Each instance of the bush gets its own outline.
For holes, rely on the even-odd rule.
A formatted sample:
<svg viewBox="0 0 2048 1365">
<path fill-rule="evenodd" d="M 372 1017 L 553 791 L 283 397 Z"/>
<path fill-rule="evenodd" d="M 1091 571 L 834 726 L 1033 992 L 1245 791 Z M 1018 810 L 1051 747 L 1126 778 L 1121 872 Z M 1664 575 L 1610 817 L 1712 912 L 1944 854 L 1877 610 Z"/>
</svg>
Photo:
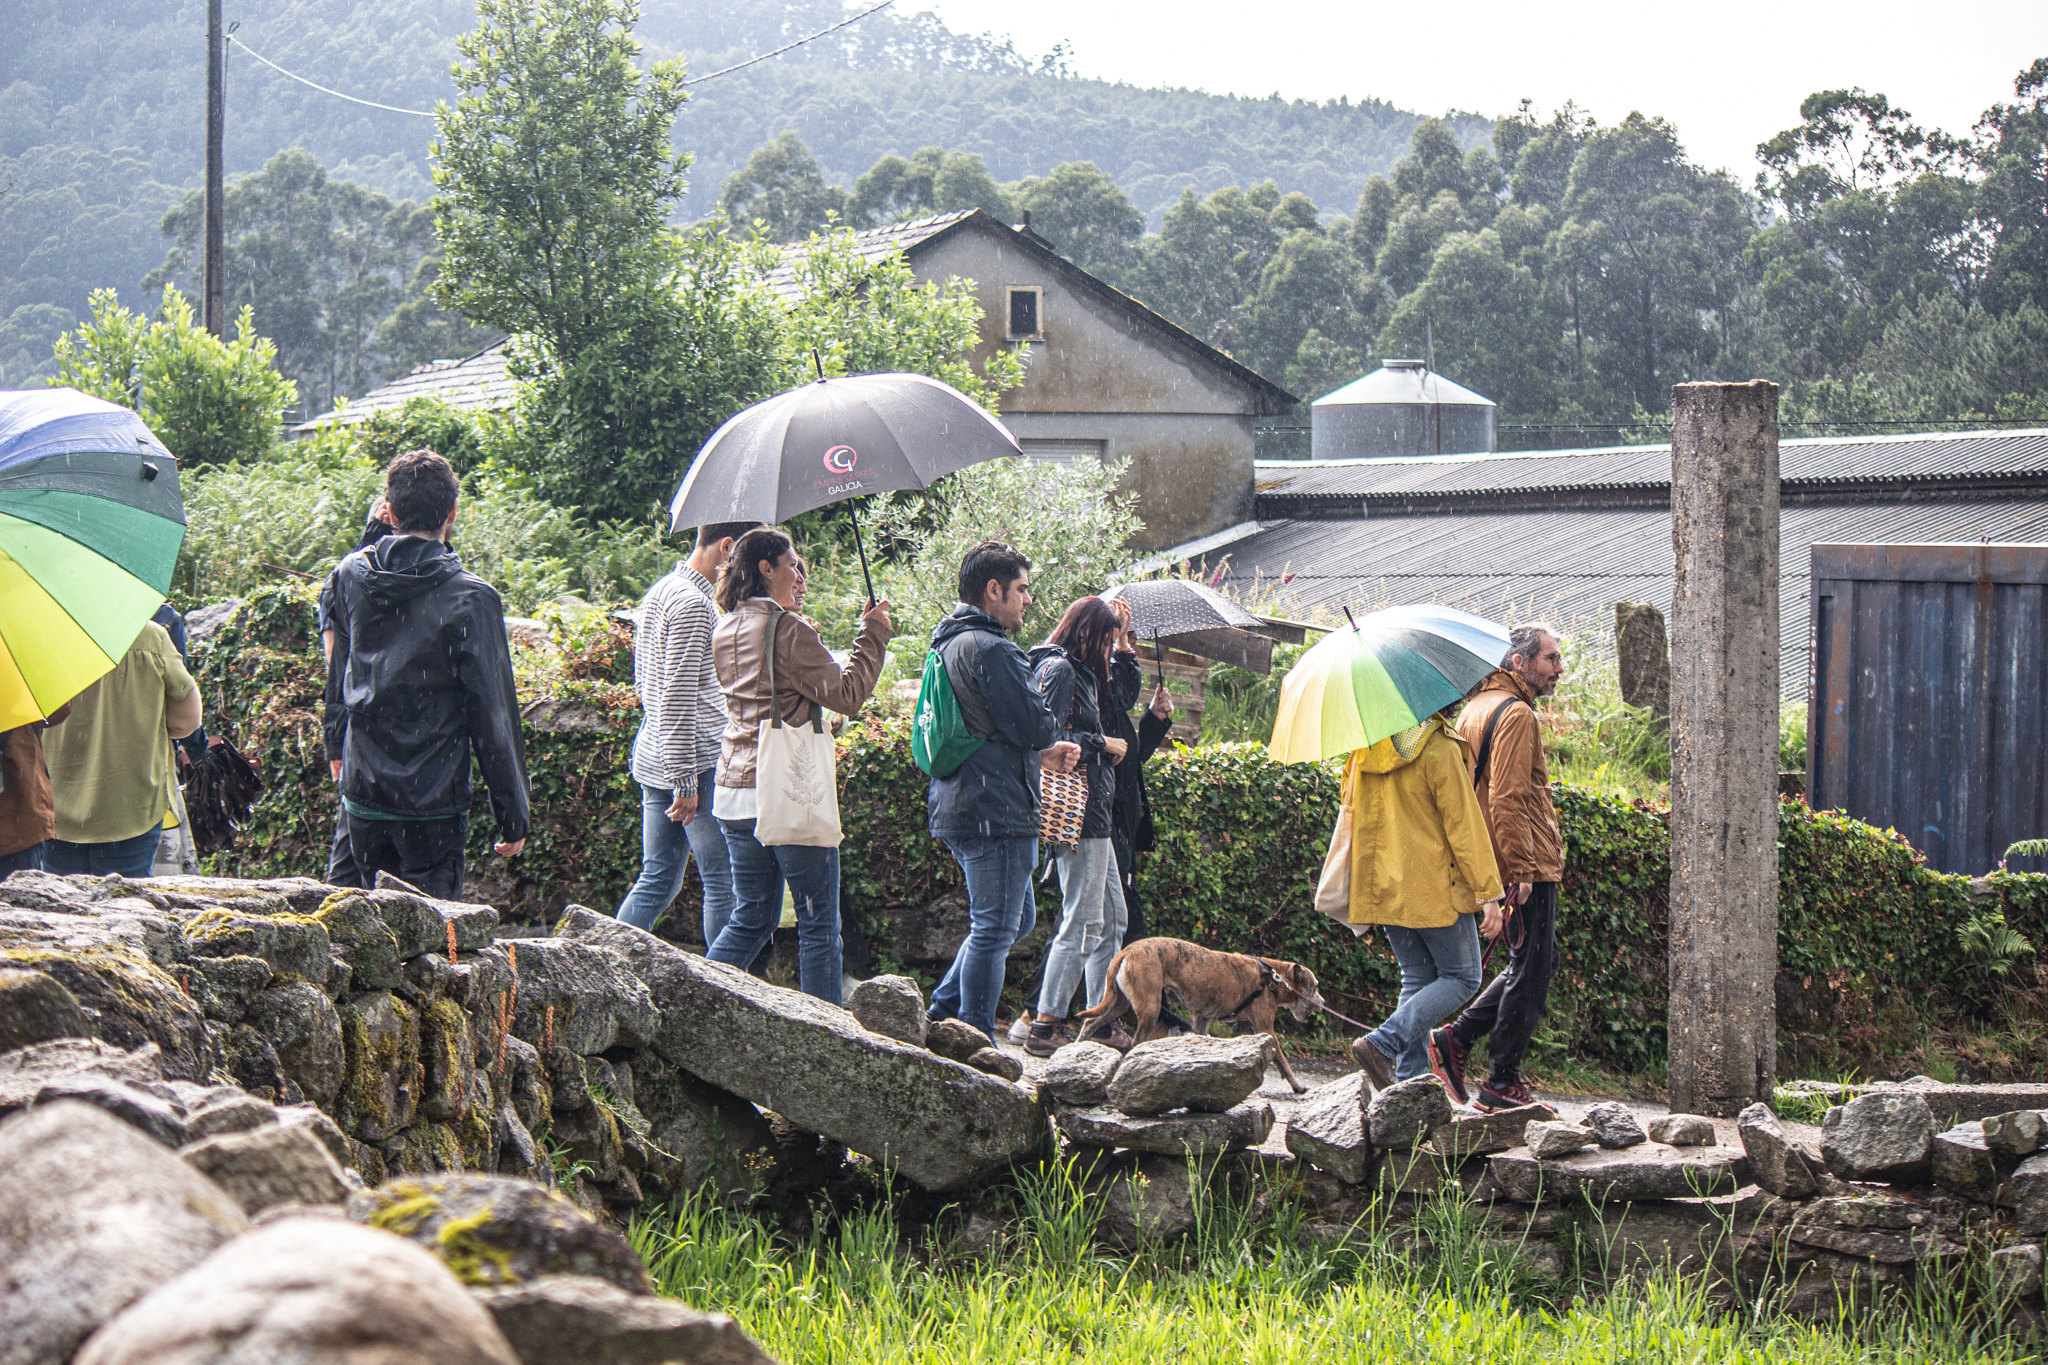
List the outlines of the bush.
<svg viewBox="0 0 2048 1365">
<path fill-rule="evenodd" d="M 289 575 L 305 583 L 318 583 L 358 544 L 370 507 L 382 485 L 382 465 L 360 455 L 353 432 L 337 431 L 285 448 L 267 459 L 195 471 L 183 482 L 188 528 L 174 579 L 177 591 L 189 601 L 248 595 Z M 543 498 L 529 479 L 488 462 L 464 478 L 461 508 L 450 542 L 467 568 L 498 588 L 510 613 L 529 616 L 573 594 L 597 605 L 633 600 L 673 564 L 674 555 L 654 528 L 590 523 Z"/>
<path fill-rule="evenodd" d="M 276 346 L 255 332 L 252 310 L 245 305 L 235 320 L 233 342 L 222 342 L 195 323 L 190 303 L 172 286 L 167 286 L 154 322 L 121 306 L 114 289 L 95 290 L 90 299 L 92 321 L 58 338 L 54 348 L 60 371 L 50 384 L 70 387 L 134 409 L 186 468 L 259 457 L 275 444 L 284 409 L 297 398 L 295 386 L 276 371 Z"/>
</svg>

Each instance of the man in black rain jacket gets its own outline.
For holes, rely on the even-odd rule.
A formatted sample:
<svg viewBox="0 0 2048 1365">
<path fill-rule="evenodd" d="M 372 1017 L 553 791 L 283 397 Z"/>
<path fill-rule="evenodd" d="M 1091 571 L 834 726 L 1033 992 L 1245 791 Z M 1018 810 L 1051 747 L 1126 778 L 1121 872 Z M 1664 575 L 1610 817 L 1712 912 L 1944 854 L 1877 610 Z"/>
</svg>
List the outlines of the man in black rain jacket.
<svg viewBox="0 0 2048 1365">
<path fill-rule="evenodd" d="M 434 896 L 457 900 L 462 890 L 472 751 L 489 793 L 502 856 L 517 854 L 529 829 L 529 803 L 520 724 L 501 601 L 492 586 L 466 571 L 444 541 L 455 519 L 459 483 L 450 463 L 432 451 L 416 450 L 395 458 L 386 473 L 386 500 L 396 533 L 348 556 L 336 570 L 331 610 L 334 638 L 325 691 L 325 742 L 331 770 L 338 782 L 359 884 L 368 885 L 384 870 Z"/>
</svg>

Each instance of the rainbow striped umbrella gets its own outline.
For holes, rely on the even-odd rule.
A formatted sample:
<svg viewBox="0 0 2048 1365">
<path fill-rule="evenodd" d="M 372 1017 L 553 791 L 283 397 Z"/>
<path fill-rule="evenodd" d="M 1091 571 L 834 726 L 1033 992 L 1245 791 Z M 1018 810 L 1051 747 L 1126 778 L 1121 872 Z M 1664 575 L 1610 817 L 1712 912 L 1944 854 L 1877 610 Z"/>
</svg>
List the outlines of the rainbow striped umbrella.
<svg viewBox="0 0 2048 1365">
<path fill-rule="evenodd" d="M 1304 654 L 1284 678 L 1270 754 L 1277 762 L 1313 762 L 1345 754 L 1406 730 L 1468 694 L 1506 656 L 1511 644 L 1506 627 L 1452 608 L 1422 603 L 1377 611 L 1333 631 Z"/>
<path fill-rule="evenodd" d="M 0 391 L 0 731 L 43 718 L 113 668 L 164 599 L 186 527 L 175 459 L 133 411 L 69 389 Z"/>
</svg>

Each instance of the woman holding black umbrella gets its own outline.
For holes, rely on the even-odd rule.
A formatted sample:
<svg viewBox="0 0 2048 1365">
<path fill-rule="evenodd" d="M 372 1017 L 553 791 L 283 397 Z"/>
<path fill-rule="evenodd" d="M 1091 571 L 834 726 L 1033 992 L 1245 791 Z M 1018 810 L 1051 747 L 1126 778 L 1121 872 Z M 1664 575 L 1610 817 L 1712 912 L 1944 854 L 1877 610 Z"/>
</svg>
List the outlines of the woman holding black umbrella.
<svg viewBox="0 0 2048 1365">
<path fill-rule="evenodd" d="M 728 721 L 721 747 L 714 808 L 728 845 L 736 903 L 732 918 L 707 950 L 707 958 L 746 969 L 773 935 L 781 912 L 781 889 L 786 881 L 796 906 L 799 947 L 799 981 L 802 992 L 836 1005 L 841 1003 L 842 956 L 839 911 L 839 853 L 835 818 L 831 843 L 761 843 L 756 826 L 766 794 L 757 789 L 757 764 L 763 727 L 778 712 L 783 727 L 810 727 L 819 708 L 845 715 L 857 713 L 874 689 L 892 631 L 887 602 L 876 602 L 865 610 L 852 654 L 844 670 L 833 660 L 814 627 L 797 615 L 805 569 L 787 534 L 762 526 L 740 537 L 720 577 L 716 599 L 723 614 L 712 636 L 712 660 L 727 702 Z"/>
</svg>

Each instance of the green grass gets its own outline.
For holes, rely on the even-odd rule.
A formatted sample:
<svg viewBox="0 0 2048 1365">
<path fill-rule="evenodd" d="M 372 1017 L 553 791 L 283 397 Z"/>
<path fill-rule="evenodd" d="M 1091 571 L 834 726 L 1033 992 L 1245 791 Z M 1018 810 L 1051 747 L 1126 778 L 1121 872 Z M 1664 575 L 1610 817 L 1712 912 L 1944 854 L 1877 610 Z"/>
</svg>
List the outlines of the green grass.
<svg viewBox="0 0 2048 1365">
<path fill-rule="evenodd" d="M 1784 1318 L 1767 1305 L 1739 1313 L 1716 1310 L 1700 1285 L 1667 1277 L 1602 1296 L 1546 1279 L 1474 1206 L 1452 1199 L 1430 1201 L 1403 1227 L 1363 1225 L 1341 1240 L 1302 1237 L 1302 1208 L 1286 1182 L 1203 1201 L 1197 1230 L 1171 1246 L 1131 1256 L 1107 1252 L 1092 1237 L 1100 1201 L 1089 1198 L 1070 1163 L 1020 1173 L 1007 1193 L 1012 1219 L 996 1251 L 974 1258 L 943 1230 L 899 1227 L 885 1198 L 799 1241 L 780 1237 L 760 1220 L 697 1200 L 637 1222 L 632 1234 L 662 1293 L 733 1315 L 768 1351 L 789 1365 L 863 1365 L 867 1362 L 1099 1362 L 1103 1365 L 1183 1365 L 1355 1361 L 1595 1365 L 1733 1361 L 1796 1365 L 2033 1360 L 1950 1290 L 1921 1291 L 1880 1311 L 1845 1312 L 1839 1325 L 1819 1328 Z"/>
</svg>

